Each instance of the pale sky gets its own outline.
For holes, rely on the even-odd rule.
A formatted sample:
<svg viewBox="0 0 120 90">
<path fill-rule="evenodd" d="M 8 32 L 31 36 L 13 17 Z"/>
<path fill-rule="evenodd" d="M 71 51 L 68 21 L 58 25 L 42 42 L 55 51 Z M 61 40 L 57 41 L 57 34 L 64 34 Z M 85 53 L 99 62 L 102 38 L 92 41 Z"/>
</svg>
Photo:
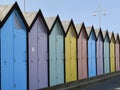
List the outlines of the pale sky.
<svg viewBox="0 0 120 90">
<path fill-rule="evenodd" d="M 43 14 L 45 17 L 56 16 L 58 14 L 60 16 L 61 20 L 70 20 L 71 18 L 73 19 L 75 24 L 84 22 L 86 26 L 94 25 L 95 28 L 99 28 L 99 16 L 97 11 L 96 16 L 93 16 L 92 13 L 96 10 L 98 10 L 98 2 L 100 1 L 101 11 L 101 26 L 102 30 L 106 30 L 107 28 L 110 32 L 112 31 L 116 33 L 120 33 L 120 9 L 120 0 L 30 0 L 26 0 L 26 11 L 38 11 L 40 9 L 42 10 Z M 6 4 L 14 4 L 14 3 L 16 0 L 0 0 L 0 3 L 1 5 Z M 22 10 L 23 10 L 24 4 L 24 0 L 17 0 L 17 1 L 21 9 Z M 105 16 L 102 15 L 103 11 L 106 11 L 107 15 Z"/>
</svg>

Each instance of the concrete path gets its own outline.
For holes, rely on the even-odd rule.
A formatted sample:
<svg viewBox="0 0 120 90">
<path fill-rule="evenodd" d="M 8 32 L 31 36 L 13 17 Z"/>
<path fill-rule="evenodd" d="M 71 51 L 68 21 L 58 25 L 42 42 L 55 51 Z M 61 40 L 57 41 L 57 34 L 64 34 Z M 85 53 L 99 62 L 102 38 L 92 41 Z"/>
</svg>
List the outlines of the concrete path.
<svg viewBox="0 0 120 90">
<path fill-rule="evenodd" d="M 68 90 L 120 90 L 120 76 L 116 76 L 118 77 L 114 77 L 103 81 L 101 81 L 97 83 L 93 84 L 83 87 L 79 87 L 71 89 Z"/>
</svg>

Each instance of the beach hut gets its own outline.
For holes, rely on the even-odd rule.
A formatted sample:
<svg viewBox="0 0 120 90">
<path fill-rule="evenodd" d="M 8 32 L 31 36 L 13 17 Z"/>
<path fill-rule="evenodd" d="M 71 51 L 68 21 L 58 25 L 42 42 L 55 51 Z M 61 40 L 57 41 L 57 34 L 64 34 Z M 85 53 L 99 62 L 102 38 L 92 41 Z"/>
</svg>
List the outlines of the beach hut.
<svg viewBox="0 0 120 90">
<path fill-rule="evenodd" d="M 96 35 L 94 29 L 94 27 L 92 26 L 88 27 L 86 27 L 87 32 L 88 36 L 88 77 L 92 77 L 96 76 Z"/>
<path fill-rule="evenodd" d="M 115 72 L 115 40 L 114 33 L 112 32 L 113 33 L 109 32 L 110 42 L 110 72 Z"/>
<path fill-rule="evenodd" d="M 65 37 L 65 81 L 68 82 L 74 81 L 77 80 L 77 57 L 76 59 L 77 53 L 77 43 L 76 45 L 77 39 L 77 34 L 76 29 L 74 25 L 73 20 L 69 21 L 63 21 L 62 23 L 66 34 Z"/>
<path fill-rule="evenodd" d="M 104 44 L 104 72 L 105 74 L 110 73 L 110 40 L 109 36 L 108 31 L 103 31 L 102 34 L 103 32 Z"/>
<path fill-rule="evenodd" d="M 50 31 L 49 40 L 49 85 L 52 86 L 64 83 L 64 38 L 65 34 L 64 30 L 62 26 L 61 20 L 60 19 L 58 15 L 57 17 L 53 17 L 45 18 L 46 21 Z"/>
<path fill-rule="evenodd" d="M 29 56 L 29 90 L 35 90 L 47 87 L 48 85 L 48 28 L 44 18 L 41 11 L 40 10 L 37 12 L 27 12 L 23 13 L 26 20 L 29 26 L 28 34 Z"/>
<path fill-rule="evenodd" d="M 28 26 L 20 9 L 17 3 L 13 4 L 15 5 L 0 5 L 0 11 L 1 31 L 0 35 L 1 37 L 1 90 L 27 90 L 27 56 L 27 42 L 27 31 L 26 31 Z"/>
<path fill-rule="evenodd" d="M 97 56 L 97 75 L 99 75 L 103 74 L 103 61 L 104 57 L 102 56 L 104 56 L 103 49 L 104 51 L 103 45 L 104 47 L 103 41 L 103 37 L 101 28 L 99 29 L 95 29 L 96 36 L 97 40 L 96 44 L 97 46 L 96 45 L 97 49 L 96 48 Z"/>
<path fill-rule="evenodd" d="M 116 63 L 116 71 L 120 71 L 120 48 L 119 44 L 120 44 L 119 34 L 115 34 L 115 43 L 116 41 L 115 46 L 115 55 L 116 59 L 115 57 L 116 61 L 115 59 Z"/>
<path fill-rule="evenodd" d="M 76 28 L 78 36 L 77 41 L 78 56 L 78 77 L 79 81 L 81 79 L 87 78 L 88 74 L 87 71 L 88 73 L 88 53 L 87 52 L 88 48 L 87 50 L 88 44 L 87 46 L 88 42 L 88 38 L 86 30 L 84 23 L 80 24 L 76 24 Z"/>
</svg>

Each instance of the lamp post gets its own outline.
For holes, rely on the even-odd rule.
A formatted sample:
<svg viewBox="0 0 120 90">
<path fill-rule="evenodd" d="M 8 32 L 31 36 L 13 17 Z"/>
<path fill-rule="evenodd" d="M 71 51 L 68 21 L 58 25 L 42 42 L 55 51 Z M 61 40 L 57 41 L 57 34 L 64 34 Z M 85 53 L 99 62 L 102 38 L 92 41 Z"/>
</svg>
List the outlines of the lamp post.
<svg viewBox="0 0 120 90">
<path fill-rule="evenodd" d="M 26 5 L 25 0 L 24 1 L 24 13 L 25 11 L 25 7 Z"/>
<path fill-rule="evenodd" d="M 98 0 L 98 11 L 97 9 L 94 13 L 93 11 L 93 16 L 97 16 L 96 15 L 97 12 L 99 16 L 98 20 L 99 18 L 99 29 L 101 26 L 101 9 L 100 4 L 100 0 Z M 102 11 L 102 15 L 105 16 L 106 14 L 106 12 L 104 11 Z"/>
</svg>

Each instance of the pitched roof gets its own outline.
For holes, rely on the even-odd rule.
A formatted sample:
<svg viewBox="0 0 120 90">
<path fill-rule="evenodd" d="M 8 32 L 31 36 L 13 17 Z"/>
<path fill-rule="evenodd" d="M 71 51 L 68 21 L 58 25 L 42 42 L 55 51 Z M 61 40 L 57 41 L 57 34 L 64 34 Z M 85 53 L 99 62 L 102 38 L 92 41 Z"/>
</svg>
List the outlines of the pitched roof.
<svg viewBox="0 0 120 90">
<path fill-rule="evenodd" d="M 95 29 L 95 32 L 97 39 L 98 37 L 100 30 L 101 29 Z"/>
<path fill-rule="evenodd" d="M 117 34 L 114 34 L 115 40 L 117 39 Z"/>
<path fill-rule="evenodd" d="M 70 21 L 62 21 L 62 23 L 65 33 L 66 33 L 70 24 Z"/>
<path fill-rule="evenodd" d="M 115 42 L 115 36 L 113 32 L 109 32 L 109 37 L 111 42 L 112 37 L 112 35 Z"/>
<path fill-rule="evenodd" d="M 102 31 L 102 33 L 104 41 L 105 41 L 106 37 L 106 34 L 109 40 L 110 43 L 111 39 L 109 36 L 109 33 L 107 29 L 106 31 Z"/>
<path fill-rule="evenodd" d="M 25 18 L 28 25 L 30 26 L 32 23 L 37 14 L 37 12 L 24 12 L 23 14 Z"/>
<path fill-rule="evenodd" d="M 4 21 L 3 20 L 6 16 L 13 6 L 14 5 L 0 5 L 0 21 Z"/>
<path fill-rule="evenodd" d="M 102 31 L 103 37 L 105 40 L 106 32 L 106 31 Z"/>
<path fill-rule="evenodd" d="M 87 26 L 86 29 L 88 37 L 89 37 L 90 33 L 92 29 L 92 26 Z"/>
<path fill-rule="evenodd" d="M 82 24 L 77 24 L 75 25 L 76 29 L 78 35 L 79 34 L 82 27 Z"/>
<path fill-rule="evenodd" d="M 57 17 L 45 17 L 45 20 L 48 26 L 48 27 L 50 31 Z"/>
<path fill-rule="evenodd" d="M 111 40 L 112 36 L 112 32 L 108 32 L 110 40 Z"/>
<path fill-rule="evenodd" d="M 119 34 L 117 33 L 118 34 L 114 34 L 115 40 L 115 42 L 118 38 L 119 40 Z"/>
</svg>

